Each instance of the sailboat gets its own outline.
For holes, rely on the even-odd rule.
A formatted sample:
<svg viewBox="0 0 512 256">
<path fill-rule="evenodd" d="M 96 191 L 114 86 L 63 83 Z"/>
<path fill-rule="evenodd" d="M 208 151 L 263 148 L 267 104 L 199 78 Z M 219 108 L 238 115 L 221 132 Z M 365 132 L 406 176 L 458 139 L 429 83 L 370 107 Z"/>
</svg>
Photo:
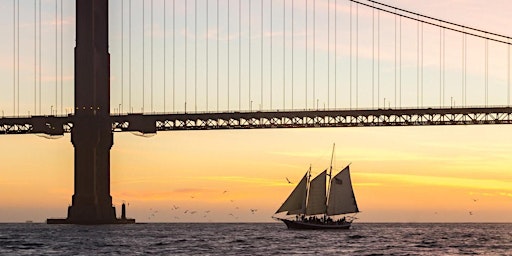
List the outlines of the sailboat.
<svg viewBox="0 0 512 256">
<path fill-rule="evenodd" d="M 322 172 L 311 181 L 311 167 L 275 214 L 285 212 L 293 218 L 283 218 L 273 217 L 273 218 L 284 222 L 289 229 L 349 229 L 355 217 L 345 215 L 359 212 L 354 193 L 350 176 L 350 163 L 334 176 L 332 176 L 332 156 L 331 159 L 331 167 Z M 334 145 L 333 147 L 333 156 L 334 154 Z M 329 179 L 327 183 L 327 176 Z"/>
</svg>

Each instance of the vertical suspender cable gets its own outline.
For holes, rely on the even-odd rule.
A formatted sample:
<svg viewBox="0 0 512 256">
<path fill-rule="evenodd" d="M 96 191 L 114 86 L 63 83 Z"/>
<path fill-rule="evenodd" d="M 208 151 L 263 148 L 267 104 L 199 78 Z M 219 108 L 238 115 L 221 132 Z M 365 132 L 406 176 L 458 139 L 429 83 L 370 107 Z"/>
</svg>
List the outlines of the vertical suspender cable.
<svg viewBox="0 0 512 256">
<path fill-rule="evenodd" d="M 334 37 L 334 47 L 335 51 L 334 58 L 334 83 L 334 108 L 337 108 L 337 61 L 338 63 L 337 54 L 337 47 L 338 49 L 337 42 L 337 0 L 335 0 L 335 8 L 334 16 L 335 14 L 334 29 L 335 34 Z"/>
<path fill-rule="evenodd" d="M 163 28 L 164 32 L 163 39 L 163 111 L 165 114 L 166 110 L 166 63 L 166 37 L 167 33 L 166 32 L 166 0 L 164 0 L 163 5 L 163 13 L 164 11 L 163 20 Z"/>
<path fill-rule="evenodd" d="M 64 113 L 63 108 L 63 81 L 64 83 L 63 76 L 63 68 L 64 64 L 63 51 L 64 46 L 63 43 L 63 0 L 61 0 L 61 15 L 60 28 L 61 36 L 60 34 L 61 41 L 61 45 L 60 43 L 61 49 L 61 54 L 60 52 L 61 60 L 61 73 L 60 71 L 61 79 L 61 93 L 60 91 L 61 99 L 61 114 Z"/>
<path fill-rule="evenodd" d="M 372 3 L 373 8 L 372 9 L 372 109 L 375 108 L 375 101 L 374 97 L 375 91 L 375 3 Z"/>
<path fill-rule="evenodd" d="M 377 56 L 378 54 L 377 60 L 378 58 L 377 67 L 377 105 L 379 108 L 380 104 L 380 10 L 378 10 L 377 15 L 378 13 L 377 28 Z"/>
<path fill-rule="evenodd" d="M 206 81 L 206 104 L 205 111 L 209 111 L 208 110 L 209 101 L 208 103 L 209 94 L 208 88 L 209 86 L 209 40 L 209 25 L 208 27 L 209 21 L 209 10 L 208 1 L 206 1 L 206 30 L 205 28 L 206 34 L 206 75 L 205 73 Z"/>
<path fill-rule="evenodd" d="M 17 93 L 16 91 L 17 97 L 17 115 L 19 118 L 19 110 L 20 112 L 19 105 L 20 105 L 19 101 L 20 95 L 19 96 L 20 88 L 20 9 L 19 0 L 17 2 Z M 57 20 L 56 18 L 56 22 L 57 24 Z"/>
<path fill-rule="evenodd" d="M 377 60 L 378 58 L 377 67 L 377 105 L 379 108 L 380 104 L 380 10 L 378 10 L 377 15 L 378 13 L 377 28 L 377 56 L 378 54 Z"/>
<path fill-rule="evenodd" d="M 260 110 L 262 110 L 263 104 L 263 18 L 263 0 L 261 0 L 260 13 L 261 11 L 260 23 L 261 21 L 260 48 L 260 76 L 261 74 L 260 81 Z"/>
<path fill-rule="evenodd" d="M 34 112 L 33 112 L 35 116 L 37 113 L 37 65 L 37 21 L 36 23 L 37 17 L 37 0 L 34 0 Z"/>
<path fill-rule="evenodd" d="M 308 0 L 305 0 L 305 108 L 307 111 L 308 105 L 308 99 L 307 95 L 308 91 Z"/>
<path fill-rule="evenodd" d="M 423 23 L 421 23 L 421 94 L 420 92 L 421 98 L 421 104 L 422 108 L 423 106 L 424 100 L 423 102 L 424 92 L 424 36 Z"/>
<path fill-rule="evenodd" d="M 353 34 L 352 30 L 353 26 L 352 22 L 353 20 L 352 0 L 350 3 L 350 20 L 349 25 L 350 27 L 349 32 L 350 32 L 349 36 L 350 46 L 349 66 L 349 84 L 350 82 L 349 88 L 350 100 L 349 105 L 350 103 L 350 109 L 352 109 L 352 96 L 353 78 L 352 80 L 353 74 L 352 70 L 353 66 Z"/>
<path fill-rule="evenodd" d="M 19 118 L 20 106 L 20 80 L 20 9 L 19 0 L 17 2 L 17 115 Z"/>
<path fill-rule="evenodd" d="M 227 12 L 228 10 L 227 21 L 228 21 L 227 28 L 227 74 L 227 109 L 229 112 L 230 102 L 230 98 L 229 100 L 230 92 L 230 46 L 231 37 L 230 32 L 230 0 L 226 0 L 228 1 L 228 5 Z"/>
<path fill-rule="evenodd" d="M 121 1 L 121 103 L 119 111 L 120 114 L 122 112 L 124 96 L 124 1 Z"/>
<path fill-rule="evenodd" d="M 58 56 L 58 2 L 59 1 L 55 0 L 55 114 L 57 114 L 58 104 Z"/>
<path fill-rule="evenodd" d="M 153 108 L 154 100 L 153 102 L 154 89 L 153 91 L 154 73 L 154 53 L 153 49 L 154 41 L 154 32 L 153 28 L 154 22 L 154 16 L 153 9 L 154 11 L 153 5 L 154 1 L 152 0 L 151 1 L 151 26 L 151 46 L 150 50 L 151 54 L 151 97 L 151 110 L 152 114 L 154 110 Z"/>
<path fill-rule="evenodd" d="M 510 73 L 511 64 L 510 66 L 510 38 L 508 41 L 509 43 L 507 49 L 507 74 L 508 86 L 507 101 L 507 105 L 510 106 L 510 88 L 511 84 Z"/>
<path fill-rule="evenodd" d="M 283 0 L 283 111 L 286 107 L 285 106 L 285 102 L 286 82 L 286 49 L 285 45 L 286 31 L 285 25 L 286 17 L 286 0 Z"/>
<path fill-rule="evenodd" d="M 358 45 L 359 39 L 359 31 L 358 33 L 359 25 L 359 13 L 358 8 L 359 10 L 359 4 L 356 4 L 356 100 L 356 108 L 358 108 L 358 95 L 359 77 L 359 71 L 358 73 L 359 67 L 359 43 Z"/>
<path fill-rule="evenodd" d="M 291 49 L 292 53 L 292 59 L 291 66 L 292 72 L 291 70 L 292 78 L 292 83 L 291 92 L 292 90 L 291 97 L 291 109 L 294 109 L 294 68 L 294 1 L 296 0 L 292 0 L 292 35 L 291 37 L 292 45 Z"/>
<path fill-rule="evenodd" d="M 217 64 L 216 67 L 217 73 L 216 77 L 217 81 L 216 87 L 217 87 L 216 101 L 217 107 L 217 113 L 219 110 L 219 32 L 220 34 L 219 27 L 219 0 L 217 0 L 217 18 L 216 16 L 217 22 L 217 42 L 216 46 L 217 50 L 216 57 Z"/>
<path fill-rule="evenodd" d="M 440 21 L 439 34 L 439 66 L 440 64 L 439 77 L 440 95 L 440 107 L 443 107 L 442 100 L 443 96 L 442 91 L 443 93 L 442 80 L 442 68 L 443 70 L 442 63 L 442 24 Z"/>
<path fill-rule="evenodd" d="M 442 66 L 443 74 L 443 82 L 442 80 L 443 88 L 443 96 L 442 105 L 445 106 L 445 101 L 446 95 L 445 90 L 446 80 L 446 69 L 445 71 L 446 65 L 446 54 L 445 56 L 446 48 L 446 38 L 445 34 L 446 30 L 447 29 L 443 28 L 443 48 L 442 52 L 443 56 Z"/>
<path fill-rule="evenodd" d="M 241 6 L 242 2 L 243 1 L 239 0 L 238 7 L 239 7 L 238 16 L 238 31 L 239 29 L 238 38 L 238 57 L 239 61 L 238 66 L 238 70 L 239 96 L 238 98 L 239 102 L 239 109 L 241 112 L 241 92 L 242 88 L 241 81 L 241 64 L 242 66 L 241 59 L 241 36 L 242 38 L 241 31 Z"/>
<path fill-rule="evenodd" d="M 172 111 L 175 112 L 175 107 L 176 99 L 175 94 L 176 96 L 175 89 L 175 80 L 176 76 L 175 69 L 175 46 L 175 18 L 176 14 L 175 9 L 175 0 L 173 0 L 173 5 L 172 9 L 173 15 L 173 37 L 172 35 L 173 41 L 173 66 L 173 70 L 172 74 L 173 74 L 172 92 L 173 98 L 172 102 L 173 108 L 172 106 Z"/>
<path fill-rule="evenodd" d="M 13 0 L 13 116 L 17 115 L 16 114 L 16 0 Z"/>
<path fill-rule="evenodd" d="M 248 45 L 249 43 L 248 50 L 249 51 L 248 56 L 249 59 L 248 64 L 249 68 L 248 69 L 248 86 L 249 84 L 248 97 L 250 110 L 252 111 L 252 107 L 251 90 L 251 46 L 252 36 L 251 31 L 252 25 L 251 27 L 252 22 L 251 17 L 251 3 L 252 2 L 248 1 L 249 22 L 248 27 L 249 25 L 249 32 L 248 41 L 249 39 Z"/>
<path fill-rule="evenodd" d="M 417 69 L 416 75 L 417 81 L 417 106 L 419 109 L 420 103 L 420 62 L 420 22 L 418 19 L 417 28 Z"/>
<path fill-rule="evenodd" d="M 316 98 L 316 0 L 313 0 L 313 105 L 315 104 Z M 317 102 L 316 108 L 318 109 L 318 104 Z"/>
<path fill-rule="evenodd" d="M 488 72 L 489 58 L 488 56 L 489 54 L 488 41 L 489 43 L 488 39 L 485 39 L 485 95 L 485 105 L 487 108 L 488 104 L 488 77 L 489 79 Z M 486 36 L 487 38 L 487 33 Z"/>
<path fill-rule="evenodd" d="M 131 97 L 132 90 L 131 86 L 132 82 L 131 76 L 132 78 L 132 63 L 131 59 L 132 53 L 132 43 L 131 45 L 132 37 L 132 13 L 131 9 L 132 4 L 132 0 L 129 0 L 129 8 L 128 13 L 129 29 L 128 33 L 129 38 L 128 42 L 129 46 L 129 57 L 128 55 L 129 61 L 129 70 L 128 75 L 129 75 L 128 79 L 129 85 L 128 91 L 129 95 L 129 107 L 128 112 L 132 112 L 133 111 Z"/>
<path fill-rule="evenodd" d="M 394 24 L 394 88 L 394 99 L 395 109 L 397 106 L 397 12 L 396 14 L 397 11 L 395 7 Z"/>
<path fill-rule="evenodd" d="M 39 59 L 38 63 L 39 69 L 39 115 L 43 114 L 42 113 L 42 98 L 41 93 L 42 79 L 42 67 L 41 63 L 42 63 L 41 59 L 42 55 L 42 36 L 41 29 L 42 27 L 41 8 L 42 10 L 41 5 L 42 5 L 41 0 L 39 0 L 39 6 L 38 13 L 39 19 L 38 18 L 39 31 L 39 43 L 38 41 L 39 47 L 38 45 L 39 51 Z"/>
<path fill-rule="evenodd" d="M 145 1 L 143 0 L 142 5 L 142 105 L 141 112 L 144 112 L 145 100 Z"/>
<path fill-rule="evenodd" d="M 197 0 L 195 0 L 194 5 L 194 33 L 195 31 L 194 40 L 194 111 L 197 112 Z"/>
<path fill-rule="evenodd" d="M 184 83 L 185 95 L 184 106 L 185 114 L 187 111 L 187 98 L 188 72 L 188 57 L 187 59 L 188 53 L 188 28 L 187 24 L 188 14 L 188 0 L 185 0 L 185 61 L 184 59 L 185 65 L 185 85 Z"/>
<path fill-rule="evenodd" d="M 400 16 L 399 19 L 399 61 L 399 99 L 398 104 L 401 109 L 402 105 L 402 16 Z"/>
<path fill-rule="evenodd" d="M 464 82 L 465 76 L 464 74 L 465 70 L 465 59 L 464 61 L 465 55 L 465 48 L 464 50 L 465 42 L 465 31 L 464 33 L 465 28 L 463 27 L 462 41 L 462 45 L 461 50 L 462 50 L 461 55 L 461 62 L 462 60 L 461 67 L 461 85 L 462 89 L 461 96 L 461 100 L 462 106 L 464 103 L 464 98 L 465 80 Z"/>
<path fill-rule="evenodd" d="M 272 110 L 272 106 L 273 84 L 273 0 L 270 0 L 270 94 L 270 102 L 269 109 Z"/>
<path fill-rule="evenodd" d="M 327 19 L 328 19 L 327 33 L 328 38 L 327 43 L 328 48 L 327 57 L 327 105 L 329 109 L 330 107 L 330 42 L 331 44 L 330 37 L 330 10 L 331 0 L 328 0 L 328 9 L 327 7 L 328 12 Z"/>
</svg>

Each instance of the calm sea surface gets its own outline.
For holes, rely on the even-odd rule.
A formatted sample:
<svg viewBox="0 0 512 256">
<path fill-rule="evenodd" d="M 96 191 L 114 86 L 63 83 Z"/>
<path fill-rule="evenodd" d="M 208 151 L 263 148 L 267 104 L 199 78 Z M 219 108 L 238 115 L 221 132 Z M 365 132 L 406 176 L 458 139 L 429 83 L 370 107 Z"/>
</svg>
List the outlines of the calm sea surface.
<svg viewBox="0 0 512 256">
<path fill-rule="evenodd" d="M 96 255 L 100 254 L 119 255 L 290 255 L 298 254 L 307 255 L 512 255 L 512 224 L 376 224 L 354 223 L 352 230 L 336 231 L 299 231 L 287 230 L 284 224 L 279 223 L 265 224 L 217 224 L 213 223 L 195 224 L 146 224 L 103 226 L 89 226 L 30 224 L 0 224 L 0 255 Z"/>
</svg>

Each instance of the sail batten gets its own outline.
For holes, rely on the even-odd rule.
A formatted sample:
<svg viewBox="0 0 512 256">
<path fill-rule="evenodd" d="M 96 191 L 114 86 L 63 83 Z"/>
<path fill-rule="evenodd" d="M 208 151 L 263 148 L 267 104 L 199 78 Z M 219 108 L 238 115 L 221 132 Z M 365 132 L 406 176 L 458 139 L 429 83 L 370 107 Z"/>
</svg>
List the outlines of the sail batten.
<svg viewBox="0 0 512 256">
<path fill-rule="evenodd" d="M 326 194 L 326 182 L 327 170 L 325 170 L 311 181 L 309 191 L 309 196 L 306 209 L 306 215 L 325 214 L 326 212 L 326 203 L 327 199 Z"/>
<path fill-rule="evenodd" d="M 307 192 L 308 174 L 306 174 L 301 180 L 286 200 L 282 205 L 276 212 L 277 213 L 284 212 L 288 212 L 288 214 L 301 214 L 305 213 L 306 201 Z"/>
<path fill-rule="evenodd" d="M 357 204 L 353 190 L 350 175 L 350 170 L 349 166 L 347 166 L 335 176 L 331 180 L 330 185 L 330 189 L 327 207 L 327 215 L 331 216 L 335 215 L 351 213 L 355 213 L 359 212 Z"/>
</svg>

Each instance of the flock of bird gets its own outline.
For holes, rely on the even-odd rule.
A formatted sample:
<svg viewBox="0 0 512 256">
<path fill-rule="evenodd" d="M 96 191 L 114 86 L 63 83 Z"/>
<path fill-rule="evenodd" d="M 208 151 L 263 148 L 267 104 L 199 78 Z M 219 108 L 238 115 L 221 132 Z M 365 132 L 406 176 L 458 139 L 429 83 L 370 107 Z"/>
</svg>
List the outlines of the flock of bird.
<svg viewBox="0 0 512 256">
<path fill-rule="evenodd" d="M 184 217 L 184 215 L 202 215 L 203 218 L 208 218 L 212 212 L 211 210 L 200 211 L 198 210 L 184 209 L 176 204 L 172 204 L 171 208 L 170 206 L 170 211 L 173 216 L 174 220 L 180 220 L 180 217 Z M 148 220 L 150 220 L 156 217 L 159 212 L 159 211 L 152 208 L 149 208 L 149 213 Z M 230 216 L 235 219 L 239 219 L 238 213 L 237 215 L 236 212 L 232 212 L 226 215 Z M 252 208 L 248 210 L 252 214 L 256 214 L 258 211 L 258 209 L 254 209 Z M 238 211 L 241 209 L 237 206 L 236 206 L 232 209 Z M 235 203 L 235 200 L 231 199 L 228 201 L 232 204 Z M 191 200 L 196 198 L 195 194 L 190 196 Z M 221 193 L 226 195 L 229 191 L 225 190 Z"/>
</svg>

